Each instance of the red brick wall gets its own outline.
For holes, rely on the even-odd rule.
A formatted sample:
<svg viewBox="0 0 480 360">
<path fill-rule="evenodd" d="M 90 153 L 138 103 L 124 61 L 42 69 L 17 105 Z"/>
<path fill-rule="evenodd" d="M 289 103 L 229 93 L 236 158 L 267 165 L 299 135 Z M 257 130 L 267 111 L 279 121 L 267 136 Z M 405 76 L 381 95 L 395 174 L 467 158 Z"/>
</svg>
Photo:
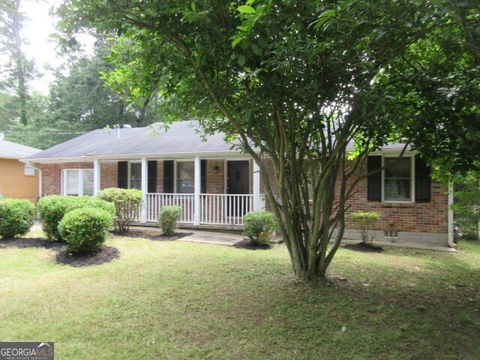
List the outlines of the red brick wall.
<svg viewBox="0 0 480 360">
<path fill-rule="evenodd" d="M 78 163 L 71 163 L 49 164 L 41 164 L 42 174 L 42 195 L 57 195 L 61 194 L 61 171 L 64 169 L 89 169 L 93 168 L 93 163 L 89 162 L 82 162 Z"/>
<path fill-rule="evenodd" d="M 222 158 L 217 160 L 207 160 L 207 164 L 206 166 L 207 170 L 207 174 L 206 176 L 207 180 L 206 191 L 209 194 L 223 194 L 225 190 L 225 162 Z"/>
<path fill-rule="evenodd" d="M 424 203 L 395 203 L 367 201 L 367 179 L 363 179 L 358 183 L 354 194 L 348 203 L 352 207 L 347 211 L 346 222 L 347 228 L 355 229 L 356 225 L 351 220 L 351 213 L 357 211 L 371 211 L 378 212 L 381 218 L 376 223 L 376 229 L 383 231 L 414 232 L 439 233 L 448 233 L 448 186 L 434 181 L 432 181 L 431 188 L 431 201 Z"/>
<path fill-rule="evenodd" d="M 117 162 L 101 162 L 100 173 L 101 180 L 100 181 L 100 188 L 103 189 L 109 188 L 113 188 L 118 186 L 118 179 L 117 175 L 118 173 L 118 166 Z"/>
<path fill-rule="evenodd" d="M 446 234 L 448 231 L 448 186 L 432 180 L 431 191 L 431 201 L 427 203 L 387 203 L 367 201 L 367 179 L 365 178 L 358 183 L 355 192 L 347 204 L 351 207 L 347 210 L 346 219 L 346 229 L 357 229 L 356 224 L 351 221 L 351 213 L 357 211 L 374 211 L 379 213 L 381 217 L 377 222 L 375 226 L 376 230 L 386 231 L 409 232 L 439 233 Z M 268 169 L 270 183 L 274 192 L 276 192 L 277 184 L 275 180 L 271 161 L 269 159 L 266 164 Z M 261 191 L 263 194 L 263 182 L 261 185 Z M 270 209 L 267 201 L 266 209 Z M 356 180 L 352 177 L 349 182 Z"/>
</svg>

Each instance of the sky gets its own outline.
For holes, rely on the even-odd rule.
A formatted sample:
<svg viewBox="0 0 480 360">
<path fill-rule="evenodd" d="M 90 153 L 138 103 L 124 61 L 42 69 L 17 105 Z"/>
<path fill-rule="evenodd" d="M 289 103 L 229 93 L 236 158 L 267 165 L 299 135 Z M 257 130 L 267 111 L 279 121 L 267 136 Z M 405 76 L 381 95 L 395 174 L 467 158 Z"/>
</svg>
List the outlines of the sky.
<svg viewBox="0 0 480 360">
<path fill-rule="evenodd" d="M 55 32 L 55 24 L 58 19 L 49 13 L 53 7 L 57 7 L 64 1 L 60 0 L 21 0 L 21 11 L 26 17 L 21 35 L 26 43 L 23 48 L 26 57 L 33 60 L 37 70 L 40 74 L 30 85 L 33 90 L 46 94 L 48 93 L 49 84 L 54 80 L 52 69 L 61 65 L 64 60 L 56 51 L 57 45 L 54 41 L 50 39 L 50 34 Z M 86 35 L 79 37 L 79 41 L 85 46 L 87 52 L 91 51 L 94 39 Z"/>
</svg>

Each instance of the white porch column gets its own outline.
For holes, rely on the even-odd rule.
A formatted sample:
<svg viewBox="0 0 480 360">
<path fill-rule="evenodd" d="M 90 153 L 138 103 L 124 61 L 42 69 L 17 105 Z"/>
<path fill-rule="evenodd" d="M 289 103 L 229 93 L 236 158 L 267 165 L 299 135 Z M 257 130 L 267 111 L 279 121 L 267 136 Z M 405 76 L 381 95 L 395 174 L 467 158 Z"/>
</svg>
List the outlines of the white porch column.
<svg viewBox="0 0 480 360">
<path fill-rule="evenodd" d="M 260 186 L 260 170 L 258 165 L 256 161 L 254 159 L 253 161 L 253 210 L 256 211 L 262 210 L 261 209 Z"/>
<path fill-rule="evenodd" d="M 201 181 L 201 162 L 199 156 L 195 156 L 194 165 L 194 225 L 200 225 L 200 214 L 201 208 L 200 203 Z"/>
<path fill-rule="evenodd" d="M 147 217 L 147 204 L 148 182 L 148 166 L 147 159 L 142 157 L 141 162 L 141 182 L 142 200 L 142 204 L 140 218 L 140 222 L 142 223 L 146 223 Z"/>
<path fill-rule="evenodd" d="M 99 191 L 100 191 L 101 177 L 101 167 L 100 160 L 98 159 L 94 159 L 94 177 L 93 182 L 94 192 L 94 196 L 98 195 Z"/>
</svg>

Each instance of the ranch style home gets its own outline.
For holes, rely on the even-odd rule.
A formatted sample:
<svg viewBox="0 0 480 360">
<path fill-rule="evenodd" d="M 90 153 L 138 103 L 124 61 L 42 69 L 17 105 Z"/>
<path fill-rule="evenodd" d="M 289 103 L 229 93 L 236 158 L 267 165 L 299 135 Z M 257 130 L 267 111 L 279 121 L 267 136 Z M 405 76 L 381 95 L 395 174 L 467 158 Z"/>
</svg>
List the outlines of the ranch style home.
<svg viewBox="0 0 480 360">
<path fill-rule="evenodd" d="M 196 121 L 184 121 L 173 124 L 166 128 L 157 124 L 144 128 L 98 129 L 33 155 L 24 160 L 41 171 L 41 195 L 61 194 L 75 196 L 97 194 L 101 189 L 113 187 L 141 189 L 144 194 L 144 202 L 137 218 L 140 223 L 153 224 L 157 222 L 159 211 L 163 206 L 177 205 L 183 208 L 180 224 L 186 226 L 217 228 L 242 228 L 243 216 L 248 212 L 268 208 L 263 194 L 258 167 L 252 159 L 225 142 L 223 134 L 217 134 L 203 139 L 199 134 Z M 411 151 L 406 151 L 403 156 L 399 157 L 404 147 L 401 143 L 386 146 L 370 156 L 366 166 L 369 173 L 376 169 L 384 169 L 359 182 L 356 192 L 350 200 L 347 216 L 345 239 L 359 239 L 359 234 L 349 215 L 355 211 L 377 211 L 381 217 L 376 226 L 376 241 L 405 244 L 453 247 L 453 215 L 448 206 L 452 200 L 447 186 L 431 179 L 428 167 Z"/>
</svg>

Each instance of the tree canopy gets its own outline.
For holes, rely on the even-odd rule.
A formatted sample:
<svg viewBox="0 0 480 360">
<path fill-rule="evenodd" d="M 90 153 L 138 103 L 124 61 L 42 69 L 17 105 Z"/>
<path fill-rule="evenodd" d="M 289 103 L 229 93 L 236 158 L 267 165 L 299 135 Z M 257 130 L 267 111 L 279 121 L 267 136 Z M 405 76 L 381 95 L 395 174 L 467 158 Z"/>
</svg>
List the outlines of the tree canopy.
<svg viewBox="0 0 480 360">
<path fill-rule="evenodd" d="M 422 138 L 417 131 L 431 131 L 433 136 L 444 137 L 446 126 L 432 116 L 420 122 L 413 115 L 430 109 L 426 102 L 435 86 L 428 76 L 415 81 L 418 63 L 411 60 L 416 57 L 425 62 L 430 75 L 434 69 L 439 43 L 437 28 L 453 22 L 450 31 L 464 31 L 442 1 L 378 1 L 354 0 L 320 1 L 275 1 L 263 0 L 236 2 L 215 0 L 182 2 L 174 1 L 70 0 L 59 11 L 64 31 L 71 36 L 83 28 L 94 29 L 101 34 L 115 34 L 111 60 L 116 67 L 108 75 L 108 85 L 115 89 L 127 89 L 131 99 L 159 94 L 162 118 L 177 119 L 192 116 L 199 119 L 206 132 L 222 131 L 241 140 L 241 148 L 252 156 L 266 175 L 269 160 L 279 186 L 277 192 L 264 180 L 265 191 L 279 222 L 297 276 L 308 281 L 324 279 L 326 270 L 340 244 L 343 234 L 347 202 L 361 176 L 356 176 L 369 153 L 388 141 L 401 139 L 421 149 Z M 349 144 L 355 144 L 355 162 L 347 162 Z M 448 140 L 458 142 L 458 135 L 447 130 Z M 433 139 L 425 143 L 425 151 L 438 145 Z M 395 116 L 406 106 L 409 117 Z M 445 72 L 440 72 L 442 85 L 449 82 Z M 462 122 L 469 116 L 461 111 Z"/>
</svg>

